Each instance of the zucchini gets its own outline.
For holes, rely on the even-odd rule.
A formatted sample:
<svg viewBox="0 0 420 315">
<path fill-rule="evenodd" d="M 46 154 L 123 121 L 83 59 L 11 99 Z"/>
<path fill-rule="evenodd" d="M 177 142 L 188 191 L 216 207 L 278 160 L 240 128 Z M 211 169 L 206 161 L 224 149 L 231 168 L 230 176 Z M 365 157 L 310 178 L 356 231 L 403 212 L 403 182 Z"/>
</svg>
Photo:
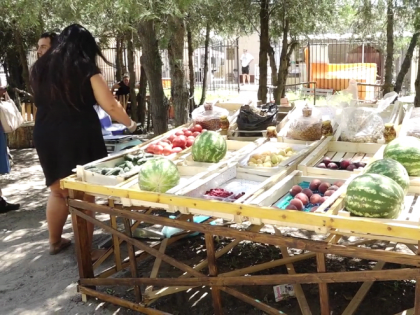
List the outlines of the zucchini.
<svg viewBox="0 0 420 315">
<path fill-rule="evenodd" d="M 101 170 L 101 174 L 104 175 L 106 175 L 109 171 L 113 169 L 114 168 L 104 168 Z"/>
<path fill-rule="evenodd" d="M 126 164 L 126 166 L 130 171 L 133 167 L 134 169 L 134 165 L 131 161 L 127 161 Z"/>
<path fill-rule="evenodd" d="M 133 159 L 137 159 L 135 158 L 137 157 L 131 154 L 128 154 L 124 156 L 124 159 L 127 161 L 131 161 L 131 162 L 135 160 Z"/>
<path fill-rule="evenodd" d="M 107 176 L 114 176 L 119 175 L 122 171 L 123 173 L 123 169 L 119 167 L 116 167 L 112 169 L 105 174 Z"/>
</svg>

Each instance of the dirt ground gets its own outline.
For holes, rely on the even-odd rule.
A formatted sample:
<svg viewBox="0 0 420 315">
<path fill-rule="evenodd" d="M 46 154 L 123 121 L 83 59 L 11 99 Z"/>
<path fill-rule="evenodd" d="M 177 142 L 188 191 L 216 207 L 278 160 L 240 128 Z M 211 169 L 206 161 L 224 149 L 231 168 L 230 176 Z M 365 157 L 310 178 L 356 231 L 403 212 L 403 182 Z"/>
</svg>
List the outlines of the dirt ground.
<svg viewBox="0 0 420 315">
<path fill-rule="evenodd" d="M 17 202 L 22 205 L 20 210 L 0 215 L 0 314 L 134 314 L 134 312 L 94 300 L 83 303 L 80 296 L 76 291 L 76 281 L 78 277 L 77 265 L 73 246 L 66 251 L 56 256 L 48 256 L 48 235 L 45 217 L 45 208 L 48 192 L 44 185 L 44 179 L 34 149 L 26 149 L 12 152 L 16 161 L 11 174 L 0 177 L 0 187 L 11 202 Z M 392 281 L 374 284 L 356 314 L 372 314 L 391 315 L 406 309 L 413 307 L 415 283 L 408 281 Z M 213 311 L 208 288 L 198 288 L 160 299 L 153 305 L 158 309 L 180 315 L 212 315 Z M 277 247 L 243 242 L 220 259 L 219 271 L 224 272 L 280 258 L 281 254 Z M 167 253 L 171 256 L 191 265 L 198 263 L 205 257 L 204 238 L 200 235 L 182 240 L 169 247 Z M 301 314 L 297 301 L 293 298 L 278 302 L 274 301 L 273 288 L 269 286 L 236 288 L 290 315 Z M 360 283 L 329 285 L 330 302 L 332 314 L 341 314 L 360 286 Z M 375 266 L 375 262 L 331 256 L 327 256 L 327 271 L 368 270 Z M 222 293 L 222 302 L 226 315 L 246 314 L 251 315 L 263 314 L 262 312 L 236 299 Z M 303 288 L 313 314 L 319 314 L 318 285 L 304 285 Z M 298 273 L 316 271 L 315 260 L 311 259 L 294 264 Z M 107 293 L 132 299 L 132 290 L 113 288 L 102 288 Z M 153 264 L 153 259 L 147 259 L 138 264 L 139 274 L 149 275 Z M 160 276 L 178 276 L 180 272 L 163 263 Z M 316 238 L 312 234 L 290 229 L 287 233 L 297 236 Z M 286 267 L 278 267 L 258 274 L 286 273 Z M 65 237 L 74 238 L 69 219 L 65 226 Z M 107 237 L 98 229 L 94 237 L 96 245 Z M 217 247 L 222 247 L 228 243 L 228 239 L 217 239 Z M 124 277 L 127 272 L 120 272 L 116 277 Z M 386 268 L 399 268 L 394 265 L 386 265 Z M 378 244 L 378 248 L 386 244 Z M 398 250 L 406 250 L 402 246 Z"/>
</svg>

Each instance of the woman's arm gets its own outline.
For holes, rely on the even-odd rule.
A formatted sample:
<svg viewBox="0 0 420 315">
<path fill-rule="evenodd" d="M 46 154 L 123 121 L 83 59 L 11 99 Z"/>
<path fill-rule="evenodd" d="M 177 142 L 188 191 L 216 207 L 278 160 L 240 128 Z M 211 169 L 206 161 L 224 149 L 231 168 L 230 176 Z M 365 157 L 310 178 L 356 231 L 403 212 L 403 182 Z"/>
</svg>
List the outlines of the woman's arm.
<svg viewBox="0 0 420 315">
<path fill-rule="evenodd" d="M 96 74 L 90 79 L 95 98 L 99 106 L 103 109 L 115 120 L 127 127 L 133 126 L 133 122 L 131 119 L 126 113 L 124 109 L 120 103 L 114 98 L 112 94 L 109 90 L 107 85 L 102 75 L 100 74 Z"/>
</svg>

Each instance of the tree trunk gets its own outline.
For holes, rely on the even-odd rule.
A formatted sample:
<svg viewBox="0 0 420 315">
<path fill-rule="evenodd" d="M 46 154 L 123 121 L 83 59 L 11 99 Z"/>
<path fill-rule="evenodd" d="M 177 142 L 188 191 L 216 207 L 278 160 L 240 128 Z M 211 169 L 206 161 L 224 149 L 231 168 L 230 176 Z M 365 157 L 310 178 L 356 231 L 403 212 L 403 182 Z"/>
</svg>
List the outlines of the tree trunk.
<svg viewBox="0 0 420 315">
<path fill-rule="evenodd" d="M 25 89 L 29 92 L 31 92 L 30 82 L 29 75 L 29 70 L 27 61 L 26 52 L 20 31 L 17 30 L 14 32 L 15 36 L 15 42 L 17 47 L 19 58 L 20 64 L 22 67 L 22 75 L 25 85 Z"/>
<path fill-rule="evenodd" d="M 412 37 L 400 70 L 397 76 L 394 91 L 398 93 L 401 91 L 403 82 L 406 75 L 410 67 L 411 61 L 413 56 L 414 50 L 417 44 L 418 36 L 419 38 L 420 33 L 414 33 Z"/>
<path fill-rule="evenodd" d="M 280 104 L 281 97 L 284 97 L 285 92 L 285 88 L 288 72 L 289 63 L 288 52 L 288 40 L 289 24 L 289 20 L 286 18 L 284 23 L 283 30 L 282 46 L 280 58 L 280 64 L 278 72 L 277 89 L 275 95 L 275 100 L 276 104 Z"/>
<path fill-rule="evenodd" d="M 275 59 L 275 52 L 273 48 L 270 43 L 268 50 L 268 55 L 270 64 L 271 72 L 271 85 L 276 87 L 278 86 L 277 73 L 277 67 Z M 276 98 L 277 90 L 277 88 L 275 88 L 273 92 L 274 94 L 274 98 Z M 275 103 L 278 104 L 280 103 Z"/>
<path fill-rule="evenodd" d="M 168 45 L 168 53 L 171 78 L 172 100 L 172 104 L 174 104 L 175 120 L 175 125 L 178 126 L 185 124 L 188 120 L 188 91 L 186 83 L 183 60 L 184 47 L 185 27 L 183 19 L 178 17 L 170 17 L 170 26 L 172 30 Z"/>
<path fill-rule="evenodd" d="M 420 107 L 420 58 L 418 61 L 418 66 L 417 77 L 415 83 L 415 93 L 416 91 L 414 102 L 414 106 L 416 107 Z M 420 53 L 419 54 L 420 56 Z"/>
<path fill-rule="evenodd" d="M 209 44 L 210 42 L 210 23 L 207 23 L 206 28 L 205 46 L 204 61 L 204 70 L 203 79 L 202 90 L 202 94 L 200 102 L 200 105 L 203 105 L 205 101 L 206 95 L 207 83 L 208 63 Z"/>
<path fill-rule="evenodd" d="M 144 126 L 145 126 L 146 114 L 146 103 L 147 83 L 147 76 L 145 70 L 143 66 L 141 66 L 141 71 L 139 87 L 139 92 L 137 96 L 138 108 L 138 122 L 139 122 Z M 142 58 L 140 58 L 140 59 L 142 63 Z"/>
<path fill-rule="evenodd" d="M 162 83 L 162 63 L 159 48 L 159 44 L 153 20 L 147 20 L 140 23 L 138 30 L 139 35 L 142 46 L 142 65 L 144 68 L 148 79 L 150 95 L 150 110 L 152 114 L 152 119 L 155 135 L 159 135 L 166 132 L 168 129 L 167 120 L 167 116 L 168 109 L 164 101 L 164 93 Z"/>
<path fill-rule="evenodd" d="M 385 66 L 385 80 L 383 90 L 383 94 L 390 93 L 393 89 L 392 81 L 393 69 L 393 64 L 394 42 L 394 36 L 393 32 L 394 28 L 394 17 L 393 0 L 388 0 L 387 3 L 387 45 L 386 50 L 387 52 Z"/>
<path fill-rule="evenodd" d="M 123 74 L 123 55 L 122 42 L 122 38 L 119 34 L 116 38 L 116 81 L 118 82 L 122 80 Z"/>
<path fill-rule="evenodd" d="M 132 119 L 137 122 L 138 122 L 138 116 L 137 101 L 135 89 L 136 81 L 136 75 L 134 66 L 135 62 L 134 57 L 135 59 L 135 54 L 131 31 L 129 32 L 126 37 L 127 43 L 127 51 L 128 67 L 130 79 L 129 83 L 130 89 L 131 114 Z"/>
<path fill-rule="evenodd" d="M 192 39 L 192 33 L 188 23 L 187 27 L 187 31 L 188 51 L 188 56 L 189 78 L 189 109 L 190 113 L 193 111 L 196 106 L 195 101 L 194 95 L 195 91 L 195 79 L 194 68 L 193 59 L 194 49 Z"/>
<path fill-rule="evenodd" d="M 269 38 L 269 0 L 261 0 L 260 5 L 260 38 L 259 61 L 259 79 L 258 100 L 262 100 L 262 103 L 266 103 L 267 99 L 267 76 L 268 50 L 270 45 Z"/>
</svg>

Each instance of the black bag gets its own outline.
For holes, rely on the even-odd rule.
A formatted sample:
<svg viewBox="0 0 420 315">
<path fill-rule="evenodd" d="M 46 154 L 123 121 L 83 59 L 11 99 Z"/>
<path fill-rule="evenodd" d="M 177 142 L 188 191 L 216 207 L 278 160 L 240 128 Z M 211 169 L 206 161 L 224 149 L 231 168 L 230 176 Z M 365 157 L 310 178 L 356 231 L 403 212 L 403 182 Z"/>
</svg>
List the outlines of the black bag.
<svg viewBox="0 0 420 315">
<path fill-rule="evenodd" d="M 239 133 L 239 137 L 257 137 L 262 136 L 261 131 L 264 131 L 270 126 L 275 126 L 277 123 L 277 105 L 269 103 L 262 106 L 261 108 L 261 112 L 259 113 L 254 112 L 249 105 L 244 105 L 241 107 L 239 115 L 237 119 L 238 131 L 260 131 L 256 133 Z"/>
</svg>

